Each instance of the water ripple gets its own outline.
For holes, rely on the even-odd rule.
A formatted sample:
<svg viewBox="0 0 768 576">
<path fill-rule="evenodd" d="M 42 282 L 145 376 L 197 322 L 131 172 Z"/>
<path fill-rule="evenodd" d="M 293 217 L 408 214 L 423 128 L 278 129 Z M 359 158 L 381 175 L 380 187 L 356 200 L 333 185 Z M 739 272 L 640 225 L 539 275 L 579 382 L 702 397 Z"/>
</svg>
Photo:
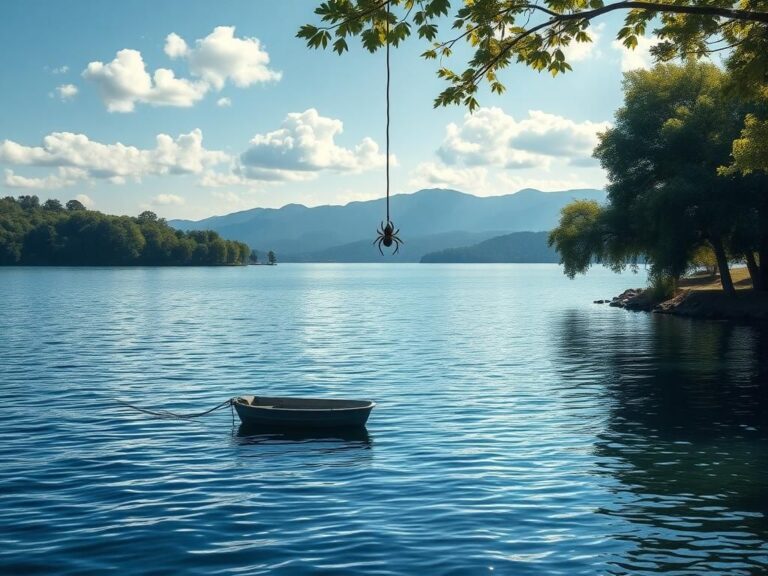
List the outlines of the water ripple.
<svg viewBox="0 0 768 576">
<path fill-rule="evenodd" d="M 643 281 L 599 270 L 572 283 L 555 266 L 286 265 L 269 269 L 0 269 L 4 313 L 0 318 L 0 436 L 0 572 L 11 574 L 415 574 L 605 574 L 756 575 L 768 572 L 768 330 L 634 314 L 590 304 Z M 379 402 L 365 431 L 354 433 L 265 433 L 242 426 L 224 411 L 194 422 L 152 419 L 114 404 L 115 397 L 151 408 L 196 412 L 243 393 L 373 398 Z"/>
</svg>

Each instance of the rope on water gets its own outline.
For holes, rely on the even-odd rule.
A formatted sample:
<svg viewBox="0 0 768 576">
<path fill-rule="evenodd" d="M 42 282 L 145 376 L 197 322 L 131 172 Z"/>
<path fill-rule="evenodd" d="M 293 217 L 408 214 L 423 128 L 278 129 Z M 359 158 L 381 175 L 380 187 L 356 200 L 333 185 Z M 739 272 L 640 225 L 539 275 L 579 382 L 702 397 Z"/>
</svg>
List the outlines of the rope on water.
<svg viewBox="0 0 768 576">
<path fill-rule="evenodd" d="M 136 411 L 155 416 L 159 418 L 176 419 L 185 419 L 185 420 L 197 418 L 204 416 L 228 406 L 232 406 L 235 400 L 231 398 L 210 409 L 203 412 L 187 414 L 182 414 L 176 413 L 166 410 L 152 410 L 140 407 L 121 400 L 114 400 L 118 403 L 126 407 Z"/>
</svg>

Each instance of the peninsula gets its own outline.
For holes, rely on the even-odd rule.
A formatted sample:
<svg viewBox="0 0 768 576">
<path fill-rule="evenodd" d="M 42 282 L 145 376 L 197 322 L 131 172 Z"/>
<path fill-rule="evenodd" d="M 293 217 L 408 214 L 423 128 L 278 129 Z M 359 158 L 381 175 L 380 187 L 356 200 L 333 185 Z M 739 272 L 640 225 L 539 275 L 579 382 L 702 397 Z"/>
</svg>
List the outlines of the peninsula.
<svg viewBox="0 0 768 576">
<path fill-rule="evenodd" d="M 89 210 L 78 200 L 70 200 L 65 205 L 52 198 L 41 204 L 37 196 L 21 196 L 0 199 L 0 265 L 127 266 L 186 266 L 247 265 L 251 250 L 245 243 L 223 239 L 216 231 L 179 231 L 169 226 L 164 220 L 148 210 L 135 217 L 107 215 L 97 211 Z"/>
</svg>

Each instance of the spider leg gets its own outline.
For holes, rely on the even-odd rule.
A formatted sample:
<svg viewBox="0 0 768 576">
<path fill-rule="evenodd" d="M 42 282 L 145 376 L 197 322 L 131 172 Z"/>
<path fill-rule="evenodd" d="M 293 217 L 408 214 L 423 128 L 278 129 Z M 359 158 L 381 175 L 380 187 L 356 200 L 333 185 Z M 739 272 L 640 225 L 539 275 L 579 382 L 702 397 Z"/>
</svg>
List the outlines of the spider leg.
<svg viewBox="0 0 768 576">
<path fill-rule="evenodd" d="M 379 240 L 378 247 L 379 250 L 382 256 L 384 255 L 381 246 L 382 240 Z"/>
<path fill-rule="evenodd" d="M 395 245 L 396 247 L 393 253 L 391 254 L 396 255 L 398 253 L 399 249 L 399 243 L 396 242 Z"/>
<path fill-rule="evenodd" d="M 393 235 L 392 238 L 398 242 L 404 244 L 404 241 L 395 235 Z"/>
</svg>

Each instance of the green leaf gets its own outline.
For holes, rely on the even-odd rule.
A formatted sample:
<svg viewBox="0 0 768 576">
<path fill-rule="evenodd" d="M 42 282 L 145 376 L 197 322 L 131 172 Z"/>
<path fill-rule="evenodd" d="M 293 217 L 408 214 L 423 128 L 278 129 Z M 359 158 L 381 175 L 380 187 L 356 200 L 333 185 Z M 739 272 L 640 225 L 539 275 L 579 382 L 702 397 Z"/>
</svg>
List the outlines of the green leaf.
<svg viewBox="0 0 768 576">
<path fill-rule="evenodd" d="M 334 43 L 333 47 L 334 51 L 338 53 L 338 54 L 342 54 L 343 52 L 348 51 L 348 47 L 347 42 L 342 38 L 338 38 Z"/>
<path fill-rule="evenodd" d="M 309 40 L 317 34 L 318 30 L 316 26 L 306 24 L 300 27 L 300 28 L 296 35 L 298 38 L 302 38 L 308 40 Z"/>
<path fill-rule="evenodd" d="M 361 40 L 364 47 L 370 52 L 374 52 L 383 45 L 379 34 L 377 30 L 372 28 L 369 28 L 361 33 Z"/>
<path fill-rule="evenodd" d="M 438 29 L 436 25 L 432 24 L 426 24 L 418 27 L 418 36 L 427 40 L 432 41 L 437 35 Z"/>
</svg>

